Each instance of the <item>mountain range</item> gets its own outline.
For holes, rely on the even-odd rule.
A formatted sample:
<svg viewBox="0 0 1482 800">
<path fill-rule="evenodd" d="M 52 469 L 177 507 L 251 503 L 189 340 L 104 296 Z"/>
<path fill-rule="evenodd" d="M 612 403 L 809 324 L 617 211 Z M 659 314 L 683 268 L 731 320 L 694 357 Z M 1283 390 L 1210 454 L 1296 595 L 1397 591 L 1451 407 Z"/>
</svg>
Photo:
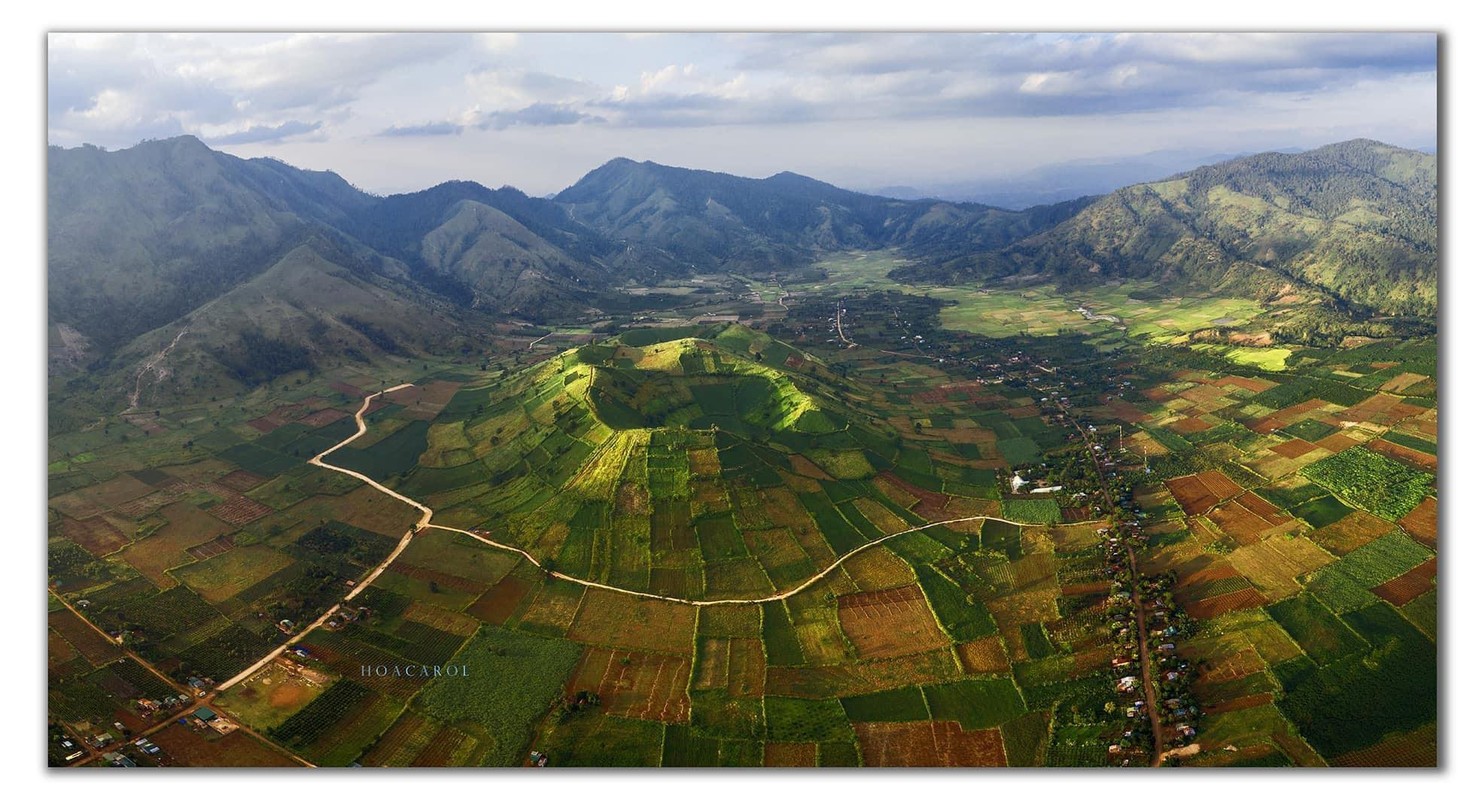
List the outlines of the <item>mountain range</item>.
<svg viewBox="0 0 1482 800">
<path fill-rule="evenodd" d="M 761 180 L 615 158 L 551 198 L 530 197 L 517 190 L 455 181 L 410 194 L 378 196 L 359 190 L 334 173 L 302 170 L 272 159 L 238 159 L 188 136 L 148 141 L 126 150 L 51 147 L 48 154 L 48 305 L 53 395 L 116 385 L 165 347 L 192 390 L 225 392 L 330 360 L 466 348 L 492 320 L 546 322 L 593 314 L 625 301 L 615 290 L 698 273 L 729 272 L 787 278 L 829 251 L 895 248 L 908 263 L 893 274 L 914 282 L 984 282 L 1035 277 L 1069 283 L 1144 276 L 1214 291 L 1255 293 L 1264 299 L 1316 298 L 1369 314 L 1435 315 L 1436 307 L 1436 156 L 1359 139 L 1298 154 L 1270 153 L 1235 159 L 1107 194 L 1016 210 L 966 202 L 894 199 L 849 191 L 787 171 Z"/>
</svg>

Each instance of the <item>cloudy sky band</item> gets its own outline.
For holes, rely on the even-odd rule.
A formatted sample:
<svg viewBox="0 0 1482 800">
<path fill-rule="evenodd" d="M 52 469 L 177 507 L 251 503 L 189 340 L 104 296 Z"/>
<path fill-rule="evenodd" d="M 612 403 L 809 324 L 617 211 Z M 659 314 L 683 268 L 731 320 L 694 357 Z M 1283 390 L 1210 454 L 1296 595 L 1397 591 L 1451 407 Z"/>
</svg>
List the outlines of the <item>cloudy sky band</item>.
<svg viewBox="0 0 1482 800">
<path fill-rule="evenodd" d="M 1001 34 L 854 33 L 534 34 L 419 33 L 395 34 L 52 34 L 48 41 L 48 139 L 52 144 L 126 147 L 140 140 L 188 133 L 241 155 L 273 155 L 310 167 L 335 169 L 377 192 L 416 189 L 449 176 L 454 160 L 477 159 L 474 178 L 540 193 L 556 190 L 608 157 L 648 154 L 616 151 L 616 144 L 636 140 L 649 153 L 694 153 L 701 161 L 685 165 L 761 175 L 788 169 L 858 186 L 874 181 L 908 182 L 927 162 L 856 151 L 873 136 L 861 126 L 895 131 L 894 147 L 919 151 L 963 148 L 963 130 L 1019 143 L 962 151 L 962 164 L 988 177 L 1070 156 L 1116 158 L 1168 147 L 1193 147 L 1207 128 L 1196 118 L 1214 114 L 1226 128 L 1221 141 L 1204 144 L 1224 151 L 1312 145 L 1361 134 L 1413 147 L 1435 143 L 1436 37 L 1427 33 Z M 457 152 L 440 168 L 409 169 L 412 148 L 425 148 L 458 136 Z M 1035 146 L 1047 137 L 1064 139 L 1067 127 L 1097 141 L 1054 156 Z M 853 168 L 830 152 L 833 138 L 872 163 Z M 537 147 L 534 158 L 511 152 L 539 133 L 566 148 Z M 790 131 L 800 139 L 780 154 L 773 145 Z"/>
</svg>

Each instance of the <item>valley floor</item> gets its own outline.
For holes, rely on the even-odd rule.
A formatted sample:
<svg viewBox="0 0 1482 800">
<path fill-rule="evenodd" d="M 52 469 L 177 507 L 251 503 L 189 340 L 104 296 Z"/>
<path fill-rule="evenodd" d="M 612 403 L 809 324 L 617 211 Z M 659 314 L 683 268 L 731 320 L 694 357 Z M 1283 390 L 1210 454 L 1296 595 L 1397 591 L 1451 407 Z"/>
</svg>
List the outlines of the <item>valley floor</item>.
<svg viewBox="0 0 1482 800">
<path fill-rule="evenodd" d="M 830 280 L 800 285 L 714 276 L 726 291 L 659 313 L 612 338 L 586 327 L 511 336 L 460 362 L 403 361 L 384 373 L 353 365 L 299 382 L 289 375 L 245 398 L 133 413 L 50 440 L 49 754 L 54 764 L 268 765 L 517 766 L 539 751 L 553 765 L 944 765 L 1094 766 L 1171 761 L 1189 765 L 1416 766 L 1436 763 L 1436 342 L 1378 341 L 1347 349 L 1263 348 L 1188 340 L 1209 326 L 1257 330 L 1268 311 L 1242 301 L 1158 297 L 1131 283 L 1095 293 L 902 288 L 883 278 L 897 256 L 872 252 L 823 263 Z M 1110 556 L 1106 537 L 1143 537 L 1128 576 Z"/>
</svg>

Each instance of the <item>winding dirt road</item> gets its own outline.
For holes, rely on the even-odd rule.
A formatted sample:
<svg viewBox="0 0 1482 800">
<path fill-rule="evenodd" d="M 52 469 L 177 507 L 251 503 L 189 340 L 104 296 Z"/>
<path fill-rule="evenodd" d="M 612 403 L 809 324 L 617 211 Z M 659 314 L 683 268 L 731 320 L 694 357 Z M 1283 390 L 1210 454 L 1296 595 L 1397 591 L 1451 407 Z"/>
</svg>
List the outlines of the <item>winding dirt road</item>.
<svg viewBox="0 0 1482 800">
<path fill-rule="evenodd" d="M 310 459 L 308 463 L 353 477 L 396 499 L 419 510 L 422 516 L 390 555 L 346 596 L 345 601 L 350 600 L 378 577 L 407 546 L 416 532 L 428 528 L 462 534 L 486 545 L 518 555 L 551 577 L 593 588 L 644 598 L 695 606 L 738 605 L 757 604 L 787 599 L 818 583 L 850 558 L 865 550 L 902 535 L 954 523 L 994 520 L 1018 524 L 1011 520 L 985 515 L 977 515 L 933 522 L 896 532 L 868 542 L 848 552 L 806 581 L 790 589 L 759 598 L 695 600 L 639 591 L 588 580 L 545 568 L 535 556 L 520 548 L 496 541 L 468 530 L 431 523 L 432 509 L 385 486 L 361 473 L 322 461 L 326 457 L 365 434 L 367 429 L 363 418 L 372 400 L 380 395 L 411 387 L 413 384 L 402 384 L 366 398 L 356 416 L 357 432 L 343 441 Z M 230 680 L 234 683 L 269 661 L 326 619 L 340 606 L 336 606 L 322 618 L 302 631 L 293 639 L 243 674 Z"/>
<path fill-rule="evenodd" d="M 394 550 L 382 562 L 351 589 L 340 603 L 335 604 L 317 619 L 281 645 L 238 674 L 217 685 L 215 693 L 222 692 L 269 664 L 312 631 L 318 628 L 380 576 L 385 570 L 408 546 L 417 530 L 427 527 L 433 513 L 431 509 L 386 487 L 359 473 L 331 464 L 324 463 L 322 459 L 359 438 L 367 432 L 364 416 L 373 400 L 388 393 L 411 387 L 411 383 L 396 386 L 366 397 L 355 415 L 357 431 L 346 439 L 310 459 L 308 463 L 352 476 L 397 499 L 421 511 L 422 517 L 401 539 Z"/>
<path fill-rule="evenodd" d="M 551 577 L 588 587 L 643 598 L 693 606 L 752 605 L 788 599 L 822 580 L 853 556 L 898 536 L 955 523 L 993 520 L 1018 524 L 1012 520 L 986 515 L 976 515 L 934 522 L 900 531 L 866 543 L 848 552 L 806 581 L 790 589 L 759 598 L 696 600 L 668 596 L 614 586 L 580 578 L 545 568 L 538 559 L 526 550 L 496 541 L 468 530 L 432 524 L 433 509 L 393 490 L 359 472 L 325 462 L 323 459 L 364 435 L 368 431 L 364 418 L 373 400 L 389 393 L 412 387 L 411 383 L 403 383 L 366 397 L 355 415 L 357 431 L 346 439 L 309 459 L 308 463 L 353 477 L 418 510 L 422 516 L 401 539 L 395 549 L 347 593 L 344 599 L 288 640 L 236 675 L 217 685 L 212 695 L 222 692 L 260 670 L 325 622 L 379 577 L 406 548 L 417 533 L 424 529 L 437 529 L 465 535 L 488 546 L 518 555 Z"/>
</svg>

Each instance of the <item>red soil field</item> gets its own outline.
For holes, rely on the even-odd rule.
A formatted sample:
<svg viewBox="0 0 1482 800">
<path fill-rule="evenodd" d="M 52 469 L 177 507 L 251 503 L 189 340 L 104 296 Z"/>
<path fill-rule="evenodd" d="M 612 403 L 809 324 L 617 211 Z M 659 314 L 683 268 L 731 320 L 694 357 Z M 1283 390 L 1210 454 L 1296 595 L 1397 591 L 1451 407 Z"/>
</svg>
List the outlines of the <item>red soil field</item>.
<svg viewBox="0 0 1482 800">
<path fill-rule="evenodd" d="M 1101 408 L 1108 416 L 1129 424 L 1135 424 L 1148 420 L 1150 416 L 1124 400 L 1114 399 L 1102 404 Z"/>
<path fill-rule="evenodd" d="M 771 767 L 812 767 L 817 765 L 817 743 L 767 742 L 764 748 L 764 766 Z"/>
<path fill-rule="evenodd" d="M 69 610 L 62 609 L 48 614 L 48 626 L 54 630 L 93 665 L 100 666 L 122 654 L 119 646 L 104 638 Z"/>
<path fill-rule="evenodd" d="M 528 582 L 511 576 L 507 576 L 466 608 L 466 613 L 485 622 L 493 624 L 501 624 L 507 621 L 532 588 Z"/>
<path fill-rule="evenodd" d="M 1340 520 L 1313 532 L 1310 537 L 1314 542 L 1333 553 L 1340 556 L 1347 554 L 1393 529 L 1393 523 L 1362 511 L 1354 511 Z"/>
<path fill-rule="evenodd" d="M 395 401 L 406 408 L 409 415 L 418 418 L 432 419 L 448 403 L 462 385 L 448 381 L 433 381 L 425 384 L 417 384 L 412 387 L 400 390 L 393 395 Z"/>
<path fill-rule="evenodd" d="M 461 592 L 473 594 L 483 593 L 488 588 L 487 584 L 477 582 L 438 571 L 409 565 L 394 560 L 388 569 L 420 582 L 436 582 L 439 586 Z"/>
<path fill-rule="evenodd" d="M 1438 505 L 1436 498 L 1432 497 L 1427 497 L 1403 518 L 1399 520 L 1399 525 L 1416 540 L 1434 549 L 1437 543 L 1438 527 L 1437 523 Z"/>
<path fill-rule="evenodd" d="M 854 725 L 866 766 L 911 766 L 934 767 L 961 766 L 1007 766 L 1002 737 L 997 729 L 964 732 L 958 722 L 946 721 L 895 723 L 861 723 Z"/>
<path fill-rule="evenodd" d="M 944 494 L 923 489 L 909 483 L 889 471 L 880 472 L 880 477 L 897 487 L 917 498 L 920 502 L 910 509 L 915 513 L 928 519 L 943 519 L 943 511 L 950 498 Z"/>
<path fill-rule="evenodd" d="M 158 745 L 171 766 L 258 767 L 294 767 L 300 764 L 239 729 L 219 739 L 215 733 L 204 733 L 194 728 L 178 724 L 172 724 L 150 736 L 151 741 Z"/>
<path fill-rule="evenodd" d="M 1162 387 L 1158 386 L 1142 391 L 1144 397 L 1153 402 L 1161 403 L 1173 398 L 1175 395 Z"/>
<path fill-rule="evenodd" d="M 1179 588 L 1183 588 L 1216 581 L 1240 577 L 1241 573 L 1227 562 L 1222 562 L 1212 566 L 1190 573 L 1176 584 Z"/>
<path fill-rule="evenodd" d="M 1324 407 L 1327 403 L 1320 399 L 1314 398 L 1294 405 L 1247 423 L 1248 427 L 1256 432 L 1265 434 L 1273 432 L 1290 424 L 1307 412 Z"/>
<path fill-rule="evenodd" d="M 1179 434 L 1188 434 L 1195 433 L 1207 430 L 1214 426 L 1198 417 L 1184 417 L 1165 426 Z"/>
<path fill-rule="evenodd" d="M 1211 493 L 1222 499 L 1233 497 L 1241 493 L 1243 489 L 1225 474 L 1217 470 L 1210 470 L 1197 475 Z"/>
<path fill-rule="evenodd" d="M 1238 502 L 1247 509 L 1259 516 L 1269 524 L 1275 526 L 1291 521 L 1292 517 L 1274 505 L 1252 492 L 1248 492 L 1238 498 Z"/>
<path fill-rule="evenodd" d="M 1204 514 L 1217 504 L 1237 495 L 1243 490 L 1227 477 L 1216 471 L 1207 471 L 1199 474 L 1170 479 L 1165 482 L 1175 499 L 1190 517 Z"/>
<path fill-rule="evenodd" d="M 1261 540 L 1261 533 L 1270 527 L 1262 518 L 1247 509 L 1237 501 L 1227 503 L 1209 512 L 1208 518 L 1213 521 L 1234 540 L 1241 545 L 1255 544 Z"/>
<path fill-rule="evenodd" d="M 1221 713 L 1242 710 L 1271 704 L 1273 700 L 1272 693 L 1259 693 L 1220 703 L 1206 704 L 1205 709 L 1208 713 Z"/>
<path fill-rule="evenodd" d="M 1209 619 L 1236 610 L 1258 607 L 1266 604 L 1266 598 L 1253 588 L 1247 588 L 1237 591 L 1190 603 L 1185 607 L 1189 616 L 1195 619 Z"/>
<path fill-rule="evenodd" d="M 304 417 L 299 421 L 300 423 L 313 428 L 319 428 L 350 416 L 347 412 L 337 409 L 327 408 L 315 412 Z"/>
<path fill-rule="evenodd" d="M 838 614 L 842 630 L 856 646 L 862 659 L 885 658 L 942 648 L 951 644 L 938 626 L 919 586 L 909 585 L 904 587 L 845 595 L 838 597 Z"/>
<path fill-rule="evenodd" d="M 1437 575 L 1437 562 L 1434 557 L 1401 575 L 1371 589 L 1374 594 L 1396 606 L 1401 606 L 1432 589 Z"/>
<path fill-rule="evenodd" d="M 272 513 L 272 508 L 243 495 L 236 495 L 229 499 L 210 508 L 207 512 L 215 517 L 235 526 L 244 525 Z"/>
<path fill-rule="evenodd" d="M 117 550 L 131 540 L 99 514 L 80 520 L 65 516 L 62 518 L 61 529 L 62 534 L 95 556 L 102 556 Z"/>
<path fill-rule="evenodd" d="M 1203 403 L 1223 397 L 1225 393 L 1215 384 L 1202 384 L 1180 392 L 1179 396 L 1196 404 Z"/>
<path fill-rule="evenodd" d="M 1366 445 L 1371 450 L 1421 469 L 1435 473 L 1439 459 L 1435 455 L 1421 452 L 1378 438 L 1369 441 Z"/>
<path fill-rule="evenodd" d="M 1295 459 L 1319 449 L 1316 445 L 1301 439 L 1293 439 L 1270 448 L 1271 451 L 1286 458 Z"/>
<path fill-rule="evenodd" d="M 216 484 L 234 492 L 244 492 L 256 487 L 265 482 L 265 478 L 249 471 L 239 469 L 225 475 L 215 481 Z"/>
<path fill-rule="evenodd" d="M 644 652 L 613 650 L 605 648 L 588 648 L 566 687 L 567 695 L 573 695 L 583 690 L 596 692 L 601 700 L 601 709 L 604 713 L 676 723 L 688 722 L 690 709 L 687 687 L 691 669 L 690 659 Z"/>
<path fill-rule="evenodd" d="M 234 541 L 229 536 L 222 536 L 207 542 L 187 549 L 186 552 L 194 558 L 200 561 L 225 552 L 235 547 Z"/>
<path fill-rule="evenodd" d="M 1341 432 L 1336 432 L 1315 442 L 1318 446 L 1335 453 L 1341 452 L 1349 448 L 1362 444 L 1362 442 L 1347 435 Z"/>
</svg>

